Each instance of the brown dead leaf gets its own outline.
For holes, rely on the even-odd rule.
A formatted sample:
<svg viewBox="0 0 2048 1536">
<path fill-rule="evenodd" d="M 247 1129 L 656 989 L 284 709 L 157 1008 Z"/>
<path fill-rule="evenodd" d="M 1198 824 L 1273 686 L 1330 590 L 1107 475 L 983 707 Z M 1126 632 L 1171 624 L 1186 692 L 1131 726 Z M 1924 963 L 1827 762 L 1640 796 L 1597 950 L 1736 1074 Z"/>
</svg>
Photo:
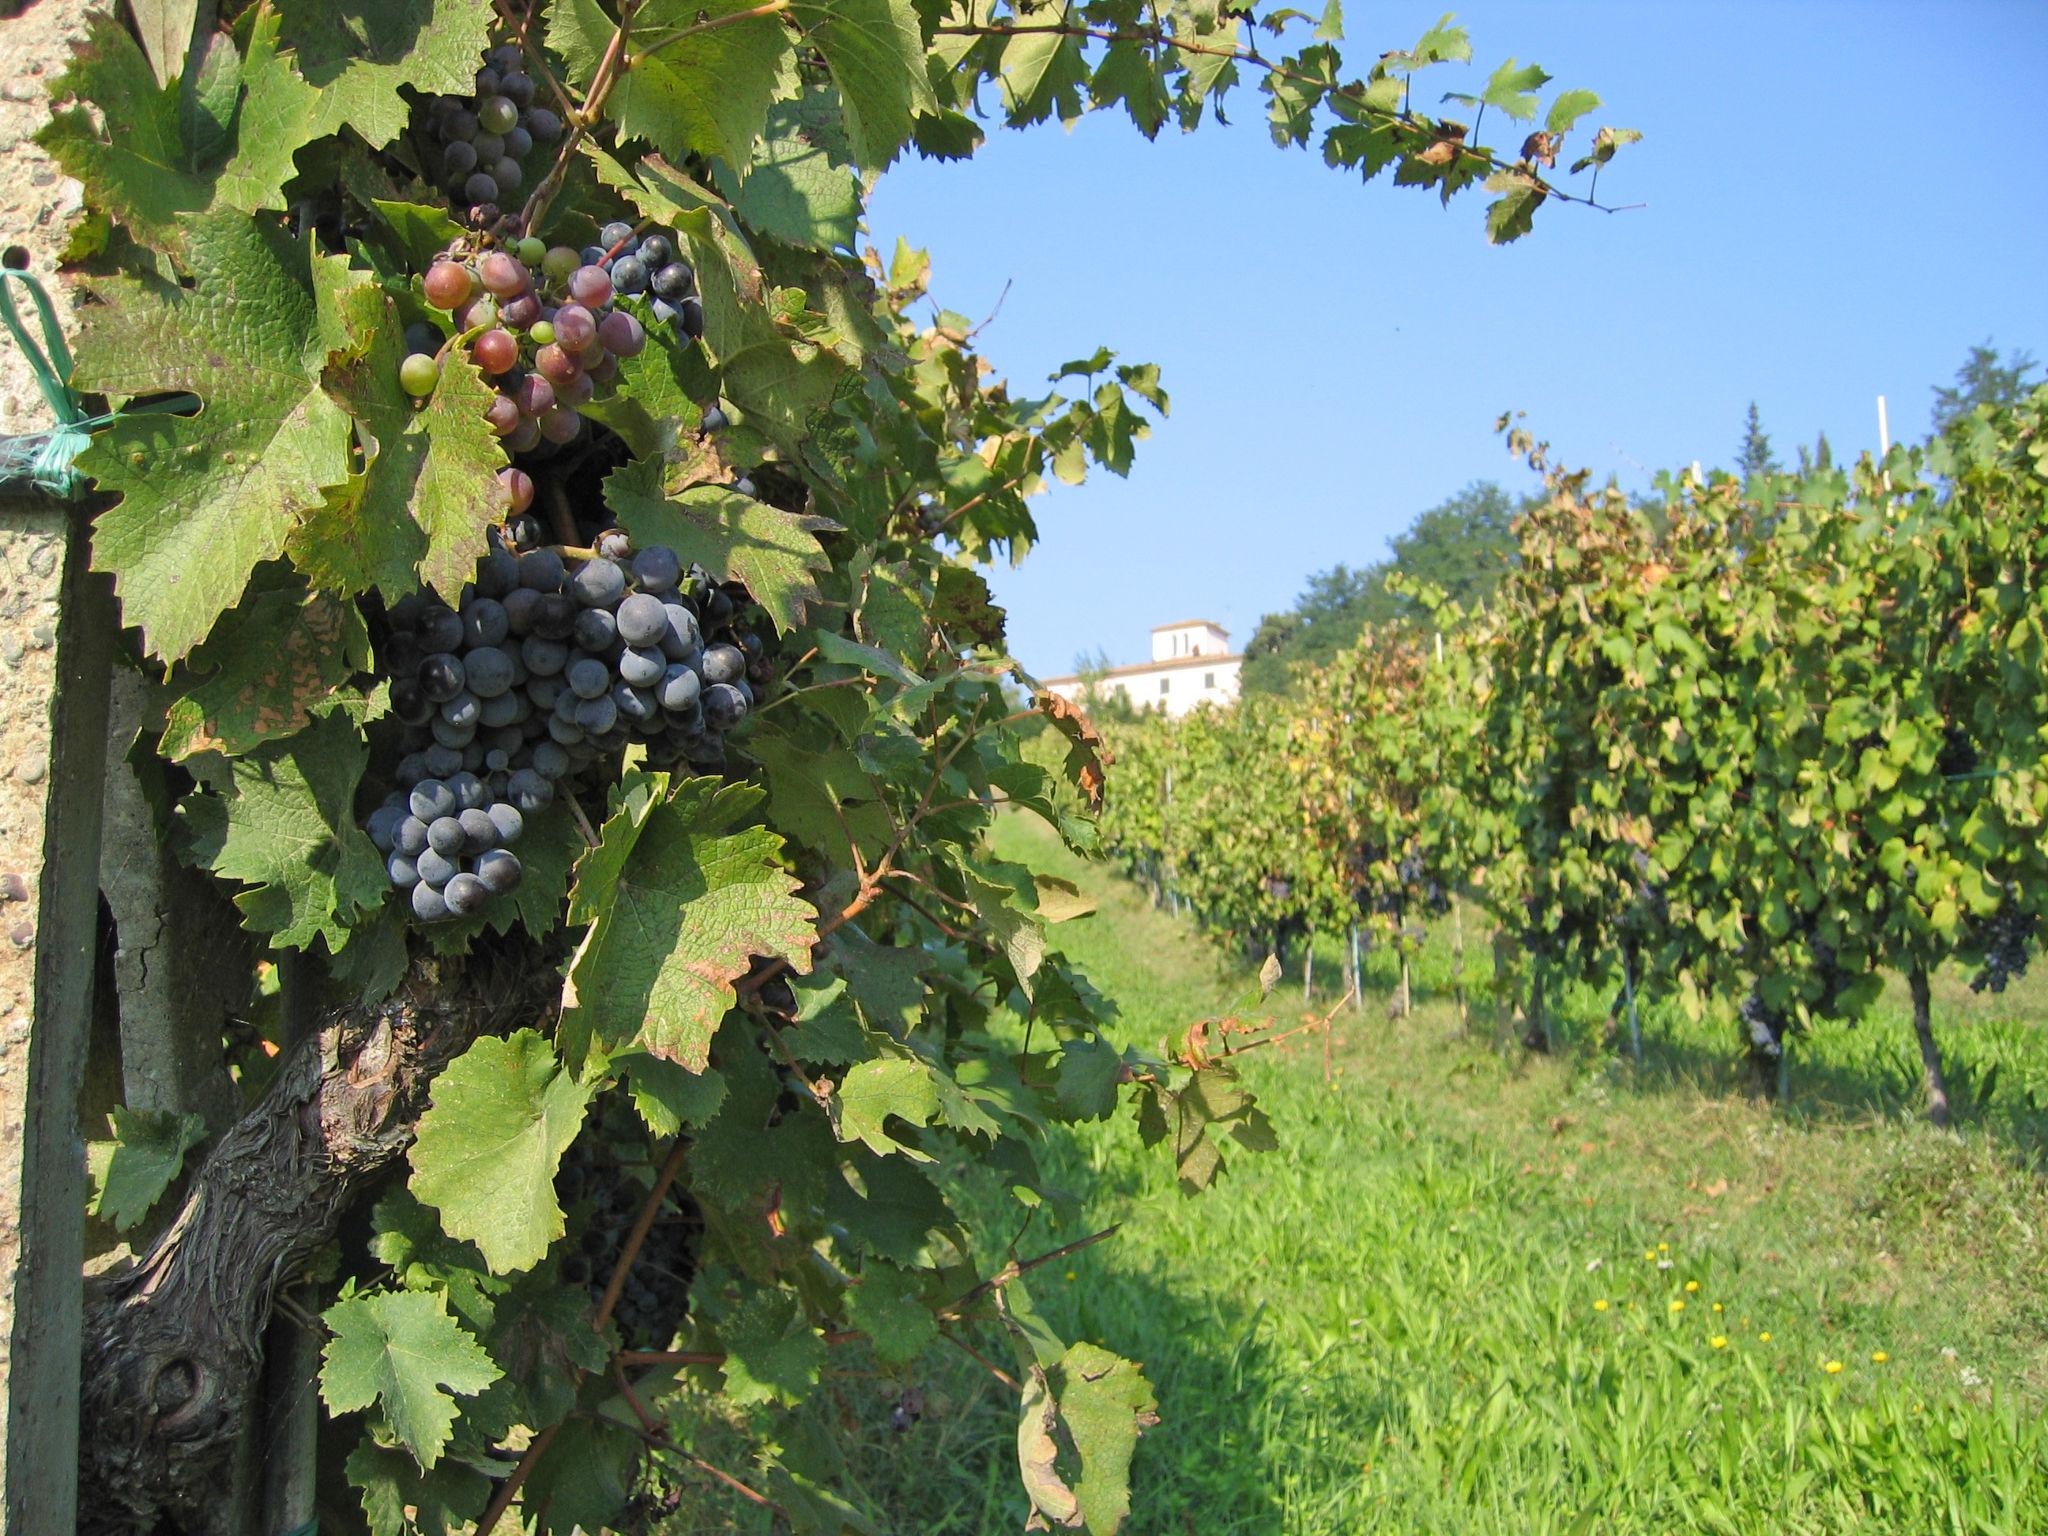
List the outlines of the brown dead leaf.
<svg viewBox="0 0 2048 1536">
<path fill-rule="evenodd" d="M 1081 706 L 1057 694 L 1046 692 L 1035 697 L 1035 706 L 1070 743 L 1067 767 L 1069 773 L 1088 798 L 1091 808 L 1100 809 L 1105 779 L 1105 769 L 1114 763 L 1114 757 Z"/>
</svg>

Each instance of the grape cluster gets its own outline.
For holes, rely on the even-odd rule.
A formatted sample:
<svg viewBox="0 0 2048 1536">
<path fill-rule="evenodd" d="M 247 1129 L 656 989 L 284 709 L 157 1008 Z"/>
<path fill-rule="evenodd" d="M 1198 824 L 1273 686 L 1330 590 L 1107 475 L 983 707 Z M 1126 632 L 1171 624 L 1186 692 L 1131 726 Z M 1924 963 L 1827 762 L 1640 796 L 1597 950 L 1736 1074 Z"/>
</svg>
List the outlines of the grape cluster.
<svg viewBox="0 0 2048 1536">
<path fill-rule="evenodd" d="M 1764 1002 L 1760 988 L 1753 986 L 1740 1004 L 1739 1015 L 1746 1031 L 1752 1056 L 1775 1061 L 1782 1053 L 1784 1037 L 1791 1028 L 1791 1020 L 1784 1014 L 1771 1008 Z"/>
<path fill-rule="evenodd" d="M 672 239 L 655 233 L 638 240 L 629 225 L 612 224 L 602 234 L 611 244 L 576 250 L 527 237 L 482 252 L 469 261 L 452 255 L 435 260 L 422 279 L 423 296 L 433 309 L 450 315 L 458 337 L 466 339 L 470 357 L 499 393 L 485 413 L 491 427 L 514 453 L 531 450 L 544 441 L 560 445 L 576 440 L 583 427 L 580 409 L 616 382 L 619 361 L 640 355 L 648 343 L 645 322 L 619 299 L 639 301 L 652 291 L 652 313 L 693 341 L 702 333 L 703 319 L 690 266 L 675 258 Z M 398 382 L 415 399 L 433 393 L 450 342 L 436 326 L 423 323 L 409 334 Z M 664 262 L 650 277 L 642 258 Z"/>
<path fill-rule="evenodd" d="M 522 70 L 519 48 L 506 44 L 491 49 L 476 76 L 471 96 L 439 95 L 426 100 L 418 126 L 427 143 L 426 170 L 462 207 L 497 207 L 514 197 L 528 181 L 526 158 L 535 148 L 555 144 L 565 130 L 561 116 L 548 107 L 535 105 L 536 81 Z"/>
<path fill-rule="evenodd" d="M 617 529 L 606 531 L 587 558 L 568 559 L 541 546 L 526 505 L 533 491 L 525 472 L 509 468 L 499 475 L 518 510 L 507 534 L 496 530 L 458 609 L 419 593 L 389 610 L 378 660 L 391 682 L 391 709 L 409 730 L 394 776 L 398 788 L 364 828 L 388 858 L 390 874 L 424 922 L 467 915 L 518 883 L 520 865 L 508 850 L 526 817 L 550 805 L 559 783 L 639 742 L 656 764 L 685 760 L 712 769 L 723 763 L 723 736 L 743 720 L 755 701 L 750 679 L 766 680 L 766 664 L 759 638 L 736 627 L 737 604 L 698 568 L 686 572 L 672 549 L 656 545 L 636 551 Z"/>
<path fill-rule="evenodd" d="M 571 1216 L 570 1230 L 576 1239 L 560 1262 L 561 1276 L 568 1285 L 584 1287 L 594 1303 L 600 1298 L 612 1275 L 627 1235 L 646 1197 L 646 1189 L 615 1159 L 602 1137 L 580 1137 L 565 1156 L 555 1181 L 556 1195 Z M 702 1220 L 672 1192 L 645 1237 L 612 1314 L 628 1347 L 664 1349 L 672 1340 L 686 1312 Z"/>
<path fill-rule="evenodd" d="M 2025 975 L 2036 934 L 2037 919 L 2008 894 L 2008 898 L 1982 926 L 1976 938 L 1981 954 L 1979 969 L 1970 984 L 1973 991 L 2001 994 L 2010 982 Z"/>
</svg>

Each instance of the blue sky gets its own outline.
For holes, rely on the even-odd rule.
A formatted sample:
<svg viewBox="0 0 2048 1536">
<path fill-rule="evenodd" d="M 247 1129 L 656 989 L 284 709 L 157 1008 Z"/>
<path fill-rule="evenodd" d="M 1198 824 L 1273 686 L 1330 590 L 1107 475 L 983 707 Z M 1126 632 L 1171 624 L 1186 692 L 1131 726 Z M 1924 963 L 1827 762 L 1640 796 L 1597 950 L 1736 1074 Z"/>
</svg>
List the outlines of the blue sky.
<svg viewBox="0 0 2048 1536">
<path fill-rule="evenodd" d="M 1213 617 L 1242 645 L 1263 613 L 1287 607 L 1312 570 L 1375 560 L 1413 516 L 1477 477 L 1526 484 L 1491 429 L 1502 410 L 1519 409 L 1563 459 L 1640 486 L 1660 467 L 1732 461 L 1752 397 L 1782 456 L 1824 428 L 1839 454 L 1876 446 L 1875 396 L 1888 395 L 1894 441 L 1925 434 L 1932 389 L 1985 337 L 2048 359 L 2048 210 L 2036 174 L 2048 109 L 2048 3 L 1659 1 L 1645 4 L 1468 4 L 1456 13 L 1473 37 L 1474 64 L 1427 71 L 1434 90 L 1473 90 L 1508 55 L 1543 65 L 1559 87 L 1589 86 L 1605 99 L 1568 148 L 1602 122 L 1646 133 L 1602 176 L 1602 201 L 1649 205 L 1617 215 L 1552 205 L 1517 245 L 1488 247 L 1478 192 L 1452 202 L 1326 169 L 1317 153 L 1272 146 L 1257 93 L 1241 87 L 1226 100 L 1234 124 L 1145 142 L 1121 116 L 992 134 L 975 161 L 947 166 L 908 159 L 886 173 L 871 200 L 870 236 L 886 254 L 899 234 L 932 250 L 937 298 L 978 320 L 1009 290 L 980 345 L 1020 391 L 1099 344 L 1162 367 L 1174 412 L 1143 445 L 1128 482 L 1104 475 L 1034 502 L 1043 541 L 1018 568 L 993 573 L 1017 656 L 1040 675 L 1067 671 L 1082 651 L 1138 660 L 1155 623 Z M 1436 1 L 1350 6 L 1348 61 L 1411 43 L 1442 13 Z"/>
</svg>

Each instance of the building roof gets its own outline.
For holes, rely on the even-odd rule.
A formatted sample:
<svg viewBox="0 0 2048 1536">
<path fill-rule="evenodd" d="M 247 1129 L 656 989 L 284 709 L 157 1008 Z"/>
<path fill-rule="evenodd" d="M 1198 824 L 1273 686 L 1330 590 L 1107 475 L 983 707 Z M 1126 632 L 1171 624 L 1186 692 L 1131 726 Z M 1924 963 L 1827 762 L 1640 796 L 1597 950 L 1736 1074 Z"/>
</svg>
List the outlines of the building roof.
<svg viewBox="0 0 2048 1536">
<path fill-rule="evenodd" d="M 1216 665 L 1227 662 L 1241 662 L 1244 658 L 1241 652 L 1221 655 L 1197 655 L 1131 664 L 1110 668 L 1100 673 L 1090 674 L 1092 678 L 1115 679 L 1136 675 Z M 1078 683 L 1086 680 L 1079 674 L 1042 679 L 1042 686 L 1048 687 Z"/>
<path fill-rule="evenodd" d="M 1229 633 L 1223 626 L 1212 620 L 1199 618 L 1180 622 L 1154 626 L 1150 632 L 1155 633 L 1192 627 L 1208 627 L 1223 633 Z"/>
</svg>

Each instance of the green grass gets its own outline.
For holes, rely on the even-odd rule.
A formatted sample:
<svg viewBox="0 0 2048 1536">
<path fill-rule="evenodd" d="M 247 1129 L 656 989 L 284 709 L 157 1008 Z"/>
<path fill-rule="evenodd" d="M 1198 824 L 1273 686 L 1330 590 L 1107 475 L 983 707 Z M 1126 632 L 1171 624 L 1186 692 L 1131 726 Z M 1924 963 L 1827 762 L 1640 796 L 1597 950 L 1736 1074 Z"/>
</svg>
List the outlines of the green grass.
<svg viewBox="0 0 2048 1536">
<path fill-rule="evenodd" d="M 1315 1033 L 1243 1063 L 1282 1135 L 1279 1153 L 1237 1158 L 1219 1188 L 1192 1200 L 1177 1194 L 1168 1160 L 1121 1122 L 1064 1136 L 1043 1151 L 1050 1176 L 1087 1193 L 1082 1222 L 1030 1234 L 1027 1252 L 1119 1220 L 1122 1233 L 1031 1279 L 1034 1299 L 1065 1337 L 1091 1337 L 1145 1362 L 1163 1418 L 1140 1445 L 1131 1531 L 1148 1533 L 2048 1531 L 2048 1234 L 2035 1154 L 2048 1060 L 2034 991 L 1993 1003 L 1944 987 L 1945 1042 L 1956 1064 L 1963 1134 L 1940 1134 L 1913 1117 L 1918 1084 L 1902 1009 L 1801 1042 L 1786 1109 L 1746 1096 L 1728 1032 L 1653 1008 L 1640 1070 L 1603 1047 L 1601 1005 L 1569 995 L 1567 1048 L 1550 1060 L 1491 1045 L 1491 1001 L 1476 988 L 1476 1034 L 1460 1033 L 1440 934 L 1421 964 L 1417 1011 L 1388 1021 L 1384 977 L 1334 1028 L 1335 1081 L 1325 1085 Z M 920 1375 L 926 1415 L 906 1434 L 884 1427 L 904 1384 L 847 1361 L 806 1422 L 842 1442 L 858 1497 L 879 1529 L 930 1534 L 1018 1530 L 1013 1407 L 1006 1390 L 962 1354 Z M 1021 816 L 1002 823 L 1002 851 L 1055 867 L 1098 897 L 1098 914 L 1056 930 L 1059 943 L 1121 1007 L 1120 1031 L 1148 1044 L 1238 996 L 1246 979 L 1207 942 L 1100 867 L 1079 864 Z M 769 1528 L 707 1495 L 666 1531 Z M 1017 1219 L 988 1193 L 986 1230 L 1007 1232 Z M 1285 1023 L 1301 1010 L 1299 984 L 1271 1000 Z M 720 1437 L 699 1427 L 710 1460 Z"/>
</svg>

